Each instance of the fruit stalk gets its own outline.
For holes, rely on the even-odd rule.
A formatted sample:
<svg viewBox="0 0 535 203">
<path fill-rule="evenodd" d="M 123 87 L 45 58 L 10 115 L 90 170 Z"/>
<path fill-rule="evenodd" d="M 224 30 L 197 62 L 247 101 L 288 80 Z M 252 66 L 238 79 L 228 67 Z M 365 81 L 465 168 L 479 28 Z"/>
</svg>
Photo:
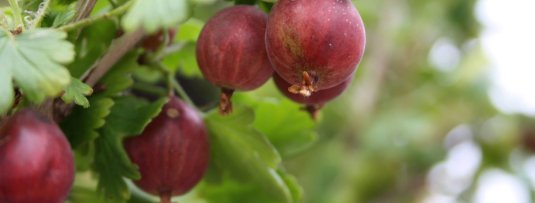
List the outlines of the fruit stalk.
<svg viewBox="0 0 535 203">
<path fill-rule="evenodd" d="M 219 107 L 219 111 L 222 115 L 226 115 L 232 112 L 232 107 L 231 98 L 235 90 L 226 88 L 221 88 L 220 103 Z"/>
<path fill-rule="evenodd" d="M 310 104 L 303 107 L 302 110 L 307 111 L 313 120 L 316 121 L 318 117 L 319 111 L 323 108 L 324 104 Z"/>
<path fill-rule="evenodd" d="M 165 193 L 161 193 L 160 196 L 160 202 L 163 203 L 171 203 L 171 194 L 168 192 L 163 192 Z"/>
</svg>

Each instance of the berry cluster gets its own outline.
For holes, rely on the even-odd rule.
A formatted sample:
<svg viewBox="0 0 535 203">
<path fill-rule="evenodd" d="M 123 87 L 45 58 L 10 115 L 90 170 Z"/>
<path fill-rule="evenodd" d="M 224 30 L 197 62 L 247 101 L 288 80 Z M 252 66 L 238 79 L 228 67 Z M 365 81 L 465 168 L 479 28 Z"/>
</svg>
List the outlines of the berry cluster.
<svg viewBox="0 0 535 203">
<path fill-rule="evenodd" d="M 245 91 L 258 88 L 268 80 L 272 75 L 277 86 L 284 95 L 296 102 L 307 105 L 313 116 L 319 108 L 342 93 L 352 81 L 353 75 L 364 53 L 365 41 L 365 31 L 361 17 L 350 0 L 324 0 L 318 1 L 280 0 L 272 9 L 269 16 L 254 6 L 235 6 L 223 10 L 210 19 L 202 31 L 197 43 L 197 61 L 206 79 L 215 85 L 222 88 L 220 107 L 220 112 L 224 114 L 230 113 L 232 109 L 230 97 L 235 89 Z"/>
</svg>

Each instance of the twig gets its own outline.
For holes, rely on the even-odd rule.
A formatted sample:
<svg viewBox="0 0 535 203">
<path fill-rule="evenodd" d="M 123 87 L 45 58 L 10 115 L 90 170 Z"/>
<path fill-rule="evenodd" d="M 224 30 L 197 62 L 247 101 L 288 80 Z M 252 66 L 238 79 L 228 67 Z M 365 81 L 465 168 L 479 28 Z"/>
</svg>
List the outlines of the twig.
<svg viewBox="0 0 535 203">
<path fill-rule="evenodd" d="M 112 44 L 105 55 L 102 58 L 94 67 L 91 72 L 84 81 L 90 86 L 94 86 L 117 61 L 121 58 L 129 51 L 144 37 L 144 33 L 141 29 L 131 33 L 126 34 L 120 38 L 112 42 Z"/>
<path fill-rule="evenodd" d="M 92 24 L 98 21 L 112 18 L 115 16 L 125 13 L 132 5 L 134 1 L 128 1 L 119 7 L 111 11 L 104 14 L 89 18 L 86 18 L 76 22 L 57 28 L 59 29 L 67 32 L 70 31 L 75 30 Z"/>
</svg>

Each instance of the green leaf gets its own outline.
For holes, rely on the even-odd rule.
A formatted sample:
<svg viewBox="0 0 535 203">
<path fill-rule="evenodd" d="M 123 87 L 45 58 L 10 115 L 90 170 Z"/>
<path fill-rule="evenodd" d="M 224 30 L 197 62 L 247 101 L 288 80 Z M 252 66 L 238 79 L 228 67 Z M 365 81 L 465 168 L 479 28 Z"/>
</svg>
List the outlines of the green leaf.
<svg viewBox="0 0 535 203">
<path fill-rule="evenodd" d="M 73 109 L 72 113 L 67 118 L 62 121 L 61 125 L 62 129 L 68 138 L 73 148 L 77 149 L 80 145 L 92 142 L 95 139 L 99 136 L 97 130 L 101 128 L 105 123 L 105 119 L 110 113 L 111 109 L 114 104 L 113 100 L 109 98 L 105 97 L 92 97 L 88 100 L 92 105 L 87 109 L 78 107 Z"/>
<path fill-rule="evenodd" d="M 162 62 L 166 68 L 172 71 L 176 71 L 177 69 L 184 75 L 188 77 L 197 77 L 201 78 L 203 77 L 202 73 L 199 68 L 196 60 L 195 51 L 195 47 L 196 45 L 192 43 L 187 43 L 181 50 L 170 55 L 164 58 Z"/>
<path fill-rule="evenodd" d="M 149 33 L 153 33 L 162 28 L 171 28 L 176 26 L 188 18 L 190 14 L 188 4 L 188 0 L 153 0 L 149 1 L 145 0 L 135 0 L 134 4 L 125 17 L 122 24 L 124 29 L 129 32 L 134 30 L 141 26 Z"/>
<path fill-rule="evenodd" d="M 114 103 L 112 99 L 105 97 L 92 97 L 88 100 L 91 104 L 90 108 L 75 107 L 70 115 L 59 124 L 67 137 L 74 151 L 76 160 L 76 169 L 83 171 L 89 169 L 94 159 L 94 141 L 99 135 L 98 131 L 105 123 L 105 119 L 109 114 Z"/>
<path fill-rule="evenodd" d="M 283 158 L 289 157 L 302 151 L 314 144 L 318 137 L 315 129 L 316 125 L 307 112 L 301 110 L 301 106 L 287 99 L 280 99 L 274 98 L 260 99 L 248 94 L 238 94 L 233 97 L 234 103 L 247 104 L 254 107 L 256 117 L 254 123 L 254 127 L 267 136 L 270 141 L 277 149 Z"/>
<path fill-rule="evenodd" d="M 184 42 L 196 42 L 201 32 L 204 25 L 204 22 L 198 19 L 192 18 L 191 18 L 185 22 L 181 25 L 175 38 L 179 41 Z"/>
<path fill-rule="evenodd" d="M 106 125 L 99 130 L 100 136 L 96 139 L 95 152 L 95 160 L 94 167 L 99 176 L 98 188 L 106 198 L 112 202 L 125 202 L 131 194 L 123 178 L 124 177 L 132 179 L 139 179 L 140 175 L 136 167 L 129 159 L 122 145 L 123 138 L 128 136 L 140 134 L 148 123 L 159 114 L 163 105 L 167 102 L 166 98 L 151 103 L 134 97 L 120 97 L 115 100 L 115 105 L 112 107 L 110 115 L 106 118 Z"/>
<path fill-rule="evenodd" d="M 236 108 L 232 115 L 222 116 L 216 112 L 212 112 L 206 119 L 206 123 L 210 132 L 213 167 L 217 168 L 217 171 L 227 171 L 235 179 L 245 183 L 250 183 L 257 184 L 262 186 L 262 194 L 270 197 L 271 202 L 293 202 L 293 197 L 290 190 L 276 170 L 281 161 L 280 157 L 275 149 L 264 136 L 252 127 L 254 116 L 252 109 L 246 108 Z"/>
<path fill-rule="evenodd" d="M 135 97 L 121 97 L 115 100 L 115 104 L 112 109 L 112 113 L 107 117 L 106 122 L 106 127 L 111 128 L 116 132 L 124 135 L 122 136 L 136 135 L 142 133 L 142 132 L 146 125 L 148 125 L 153 118 L 158 115 L 162 108 L 165 103 L 167 103 L 167 98 L 163 98 L 153 102 L 149 102 Z"/>
<path fill-rule="evenodd" d="M 71 103 L 73 102 L 85 108 L 88 108 L 90 104 L 88 100 L 85 96 L 91 95 L 93 91 L 91 87 L 87 85 L 78 79 L 72 77 L 70 85 L 65 89 L 65 94 L 61 97 L 63 101 L 67 103 Z"/>
<path fill-rule="evenodd" d="M 237 107 L 233 113 L 227 116 L 223 116 L 215 111 L 209 114 L 206 120 L 206 123 L 214 140 L 222 147 L 229 147 L 234 144 L 237 148 L 232 149 L 228 148 L 228 153 L 235 153 L 245 159 L 249 159 L 258 160 L 267 164 L 268 167 L 275 168 L 277 167 L 281 160 L 278 153 L 264 136 L 253 127 L 254 113 L 252 109 L 243 107 Z M 254 154 L 250 154 L 239 152 L 240 150 L 256 152 Z"/>
<path fill-rule="evenodd" d="M 317 139 L 317 134 L 315 131 L 315 123 L 306 112 L 300 110 L 300 106 L 287 100 L 265 100 L 260 102 L 254 107 L 256 115 L 254 126 L 260 131 L 265 134 L 281 154 L 284 158 L 290 156 L 302 151 L 312 145 Z"/>
<path fill-rule="evenodd" d="M 0 99 L 0 114 L 5 113 L 12 104 L 13 100 L 13 80 L 28 99 L 35 103 L 40 103 L 47 97 L 57 96 L 70 82 L 71 77 L 67 69 L 62 65 L 71 62 L 74 57 L 74 52 L 73 45 L 66 40 L 66 33 L 50 29 L 36 29 L 26 31 L 16 36 L 11 35 L 8 31 L 0 30 L 0 70 L 1 75 L 0 90 L 1 95 L 12 98 Z"/>
</svg>

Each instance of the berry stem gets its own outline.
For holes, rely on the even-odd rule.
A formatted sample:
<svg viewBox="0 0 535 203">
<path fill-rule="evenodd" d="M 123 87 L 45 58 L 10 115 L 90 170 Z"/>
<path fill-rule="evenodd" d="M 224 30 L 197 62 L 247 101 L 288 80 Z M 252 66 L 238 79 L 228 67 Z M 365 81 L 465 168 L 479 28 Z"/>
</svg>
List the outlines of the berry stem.
<svg viewBox="0 0 535 203">
<path fill-rule="evenodd" d="M 226 115 L 232 112 L 232 105 L 231 98 L 234 92 L 234 89 L 222 88 L 221 89 L 220 102 L 219 106 L 219 110 L 220 114 L 225 115 Z"/>
<path fill-rule="evenodd" d="M 324 104 L 318 104 L 316 105 L 306 105 L 306 106 L 302 108 L 302 110 L 307 111 L 311 117 L 314 121 L 317 121 L 318 116 L 319 112 L 322 108 Z"/>
<path fill-rule="evenodd" d="M 162 192 L 160 195 L 160 202 L 163 203 L 171 203 L 171 194 L 167 192 Z"/>
</svg>

